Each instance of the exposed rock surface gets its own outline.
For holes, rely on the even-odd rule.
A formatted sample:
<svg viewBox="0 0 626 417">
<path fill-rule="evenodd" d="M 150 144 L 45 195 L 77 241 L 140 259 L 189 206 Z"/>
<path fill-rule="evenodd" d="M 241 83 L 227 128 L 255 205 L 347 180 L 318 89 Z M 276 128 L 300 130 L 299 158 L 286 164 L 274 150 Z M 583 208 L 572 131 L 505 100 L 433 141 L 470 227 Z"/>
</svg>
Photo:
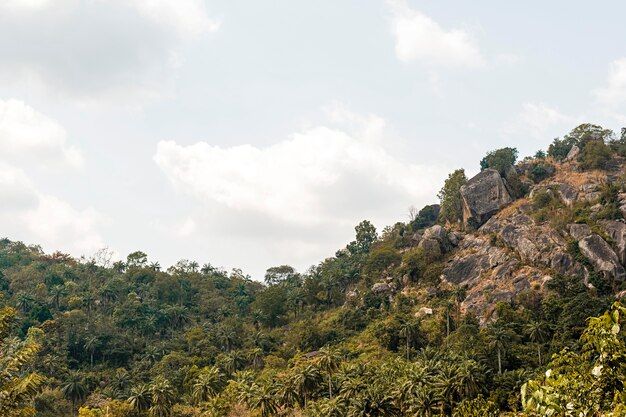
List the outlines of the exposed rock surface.
<svg viewBox="0 0 626 417">
<path fill-rule="evenodd" d="M 574 145 L 570 150 L 567 155 L 566 158 L 567 161 L 571 161 L 578 157 L 578 156 L 580 153 L 580 149 L 578 146 Z"/>
<path fill-rule="evenodd" d="M 579 195 L 575 188 L 569 184 L 565 183 L 553 183 L 551 184 L 535 186 L 531 191 L 529 195 L 532 198 L 539 191 L 545 191 L 553 196 L 557 196 L 568 206 L 570 206 L 578 199 Z"/>
<path fill-rule="evenodd" d="M 626 223 L 614 220 L 607 220 L 602 222 L 602 224 L 611 240 L 613 241 L 617 256 L 622 266 L 626 266 Z"/>
<path fill-rule="evenodd" d="M 618 257 L 606 241 L 596 234 L 593 234 L 580 240 L 578 244 L 582 254 L 587 258 L 597 272 L 601 274 L 606 280 L 610 280 L 623 281 L 626 276 L 626 272 L 620 263 Z"/>
<path fill-rule="evenodd" d="M 463 220 L 466 226 L 477 229 L 502 208 L 512 202 L 512 198 L 506 188 L 503 180 L 498 172 L 492 169 L 486 169 L 475 176 L 466 183 L 460 190 L 462 200 L 463 212 Z"/>
<path fill-rule="evenodd" d="M 590 227 L 586 224 L 569 224 L 568 227 L 569 233 L 574 239 L 579 240 L 588 236 L 592 234 Z"/>
<path fill-rule="evenodd" d="M 495 234 L 503 244 L 516 252 L 524 263 L 541 268 L 553 268 L 558 273 L 584 277 L 586 273 L 583 266 L 567 253 L 567 242 L 558 232 L 549 226 L 543 225 L 536 225 L 532 219 L 523 213 L 516 213 L 504 218 L 494 217 L 478 230 L 482 234 Z"/>
</svg>

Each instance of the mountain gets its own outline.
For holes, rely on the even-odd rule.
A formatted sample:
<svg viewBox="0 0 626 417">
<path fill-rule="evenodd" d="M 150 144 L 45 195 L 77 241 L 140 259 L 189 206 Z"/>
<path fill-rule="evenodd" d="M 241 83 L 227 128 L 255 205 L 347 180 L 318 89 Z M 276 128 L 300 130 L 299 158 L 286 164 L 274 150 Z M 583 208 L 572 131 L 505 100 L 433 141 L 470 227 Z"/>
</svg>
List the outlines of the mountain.
<svg viewBox="0 0 626 417">
<path fill-rule="evenodd" d="M 230 271 L 183 259 L 165 272 L 142 251 L 132 252 L 124 262 L 111 263 L 105 250 L 92 259 L 75 259 L 63 253 L 44 254 L 39 247 L 0 239 L 0 353 L 0 363 L 10 370 L 0 376 L 0 411 L 5 415 L 86 416 L 432 416 L 563 415 L 567 409 L 589 415 L 620 415 L 626 402 L 624 387 L 626 350 L 621 324 L 625 309 L 617 302 L 626 292 L 626 133 L 617 139 L 611 131 L 585 123 L 551 144 L 547 150 L 517 162 L 516 148 L 502 148 L 488 153 L 480 163 L 481 173 L 468 180 L 462 168 L 451 173 L 438 196 L 441 202 L 412 213 L 412 220 L 386 227 L 380 235 L 367 219 L 355 226 L 355 240 L 302 274 L 287 265 L 269 268 L 263 285 L 237 270 Z"/>
</svg>

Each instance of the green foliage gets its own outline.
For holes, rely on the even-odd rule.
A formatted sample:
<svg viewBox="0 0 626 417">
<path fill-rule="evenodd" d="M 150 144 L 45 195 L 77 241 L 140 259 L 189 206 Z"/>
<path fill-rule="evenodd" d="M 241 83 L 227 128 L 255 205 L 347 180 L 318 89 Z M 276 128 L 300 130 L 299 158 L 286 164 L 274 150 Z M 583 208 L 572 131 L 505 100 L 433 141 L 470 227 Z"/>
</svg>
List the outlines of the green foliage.
<svg viewBox="0 0 626 417">
<path fill-rule="evenodd" d="M 541 163 L 537 164 L 534 164 L 532 168 L 528 174 L 528 176 L 534 183 L 538 183 L 554 175 L 555 169 L 551 164 Z"/>
<path fill-rule="evenodd" d="M 563 161 L 571 150 L 573 146 L 577 146 L 579 149 L 583 150 L 589 142 L 598 142 L 602 143 L 609 142 L 614 135 L 611 130 L 605 129 L 600 126 L 586 123 L 588 124 L 582 124 L 573 129 L 569 134 L 564 136 L 563 139 L 556 138 L 548 149 L 548 156 L 552 157 L 558 161 Z M 598 148 L 591 153 L 598 153 Z"/>
<path fill-rule="evenodd" d="M 371 251 L 364 266 L 363 271 L 368 277 L 377 278 L 381 276 L 385 270 L 398 266 L 402 260 L 402 256 L 397 250 L 387 247 L 380 247 L 382 248 L 377 248 Z"/>
<path fill-rule="evenodd" d="M 505 148 L 498 149 L 490 152 L 480 161 L 480 166 L 481 170 L 490 169 L 495 169 L 504 177 L 508 171 L 515 163 L 517 159 L 518 153 L 516 148 L 505 147 Z"/>
<path fill-rule="evenodd" d="M 591 140 L 586 143 L 583 148 L 579 159 L 581 167 L 584 169 L 605 169 L 611 159 L 612 155 L 611 149 L 603 141 L 595 140 Z"/>
<path fill-rule="evenodd" d="M 411 222 L 410 225 L 412 230 L 415 231 L 429 227 L 435 224 L 439 215 L 440 211 L 440 206 L 436 204 L 431 205 L 427 205 L 422 208 L 417 215 Z"/>
<path fill-rule="evenodd" d="M 500 411 L 496 404 L 483 398 L 482 396 L 478 396 L 477 398 L 464 400 L 455 408 L 453 415 L 455 417 L 496 417 L 500 416 Z"/>
<path fill-rule="evenodd" d="M 439 221 L 453 223 L 462 220 L 462 208 L 460 191 L 461 187 L 467 183 L 467 178 L 464 169 L 458 169 L 448 175 L 443 187 L 437 195 L 440 200 L 440 206 Z"/>
<path fill-rule="evenodd" d="M 521 388 L 523 408 L 532 415 L 567 415 L 568 410 L 574 410 L 581 415 L 623 415 L 626 403 L 626 394 L 623 382 L 626 378 L 626 348 L 621 330 L 624 315 L 626 311 L 619 303 L 615 303 L 611 309 L 600 316 L 591 319 L 580 339 L 580 350 L 563 349 L 551 362 L 543 378 L 531 380 Z"/>
<path fill-rule="evenodd" d="M 38 374 L 27 371 L 29 365 L 33 362 L 41 346 L 36 340 L 40 335 L 40 331 L 32 330 L 25 341 L 16 340 L 9 337 L 11 331 L 15 326 L 17 318 L 17 312 L 12 308 L 4 307 L 0 312 L 0 416 L 13 417 L 34 415 L 33 400 L 44 379 Z"/>
</svg>

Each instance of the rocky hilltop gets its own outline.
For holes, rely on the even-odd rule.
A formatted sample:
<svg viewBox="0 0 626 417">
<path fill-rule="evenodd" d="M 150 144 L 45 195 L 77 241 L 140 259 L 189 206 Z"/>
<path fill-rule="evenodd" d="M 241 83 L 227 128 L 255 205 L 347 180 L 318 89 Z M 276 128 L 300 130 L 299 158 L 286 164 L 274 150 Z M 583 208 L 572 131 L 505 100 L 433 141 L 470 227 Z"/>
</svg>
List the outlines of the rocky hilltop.
<svg viewBox="0 0 626 417">
<path fill-rule="evenodd" d="M 504 176 L 494 169 L 485 169 L 461 187 L 462 224 L 433 225 L 414 237 L 414 243 L 435 258 L 441 252 L 446 258 L 440 277 L 443 285 L 461 286 L 467 290 L 461 308 L 487 318 L 497 302 L 513 302 L 517 295 L 531 288 L 541 289 L 557 275 L 565 275 L 579 278 L 591 291 L 619 291 L 626 276 L 626 224 L 623 217 L 626 212 L 626 193 L 622 192 L 624 181 L 624 162 L 620 157 L 613 160 L 609 170 L 582 170 L 580 164 L 574 160 L 575 153 L 563 162 L 548 160 L 525 161 L 516 165 Z M 538 167 L 546 173 L 547 178 L 533 182 L 527 174 Z M 513 177 L 523 187 L 522 195 L 517 198 L 507 177 Z"/>
</svg>

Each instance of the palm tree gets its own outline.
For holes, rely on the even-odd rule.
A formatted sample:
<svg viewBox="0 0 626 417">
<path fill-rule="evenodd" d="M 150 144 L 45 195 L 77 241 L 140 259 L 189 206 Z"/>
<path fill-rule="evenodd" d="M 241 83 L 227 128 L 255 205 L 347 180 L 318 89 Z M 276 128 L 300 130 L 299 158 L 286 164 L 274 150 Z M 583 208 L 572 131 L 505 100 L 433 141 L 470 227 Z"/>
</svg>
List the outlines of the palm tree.
<svg viewBox="0 0 626 417">
<path fill-rule="evenodd" d="M 218 338 L 222 344 L 222 348 L 225 352 L 229 352 L 233 347 L 237 340 L 237 336 L 235 332 L 232 328 L 227 326 L 223 326 L 219 331 Z"/>
<path fill-rule="evenodd" d="M 541 353 L 541 347 L 543 343 L 545 343 L 549 335 L 549 327 L 547 323 L 543 321 L 534 321 L 527 324 L 525 327 L 526 332 L 532 342 L 537 344 L 537 349 L 539 365 L 541 366 L 542 362 Z"/>
<path fill-rule="evenodd" d="M 370 385 L 354 399 L 351 402 L 348 410 L 347 417 L 361 417 L 366 416 L 389 417 L 395 417 L 400 416 L 400 412 L 392 395 L 386 394 L 384 388 L 377 385 Z"/>
<path fill-rule="evenodd" d="M 82 302 L 83 306 L 87 309 L 88 317 L 89 317 L 91 313 L 95 303 L 96 299 L 94 296 L 89 293 L 82 297 Z"/>
<path fill-rule="evenodd" d="M 456 367 L 457 383 L 460 395 L 464 398 L 472 398 L 484 391 L 485 385 L 485 376 L 487 371 L 483 365 L 472 359 L 460 360 Z"/>
<path fill-rule="evenodd" d="M 86 340 L 83 346 L 89 353 L 90 355 L 90 363 L 92 369 L 93 367 L 93 362 L 95 350 L 97 349 L 99 343 L 99 339 L 95 336 L 92 336 Z"/>
<path fill-rule="evenodd" d="M 17 311 L 9 307 L 4 307 L 0 312 L 0 416 L 15 417 L 29 415 L 32 410 L 29 406 L 43 382 L 43 378 L 38 374 L 25 372 L 25 368 L 34 361 L 40 346 L 35 339 L 37 333 L 31 332 L 25 342 L 8 339 L 8 333 L 17 322 Z"/>
<path fill-rule="evenodd" d="M 401 321 L 400 325 L 400 329 L 399 333 L 401 337 L 405 338 L 406 342 L 406 356 L 408 362 L 410 359 L 410 349 L 411 343 L 414 339 L 418 333 L 418 328 L 419 324 L 415 321 L 409 318 Z"/>
<path fill-rule="evenodd" d="M 256 347 L 249 352 L 250 360 L 254 369 L 261 369 L 263 366 L 263 362 L 264 354 L 263 349 L 259 348 L 261 347 Z"/>
<path fill-rule="evenodd" d="M 257 384 L 253 384 L 250 394 L 249 404 L 250 408 L 258 410 L 261 416 L 262 417 L 267 417 L 276 415 L 279 407 L 276 399 L 276 395 L 272 388 L 272 384 L 268 383 L 262 383 L 261 385 Z"/>
<path fill-rule="evenodd" d="M 333 348 L 329 346 L 326 346 L 320 350 L 317 363 L 322 370 L 328 375 L 329 397 L 332 401 L 333 398 L 332 383 L 332 378 L 333 374 L 338 368 L 342 359 L 340 354 L 338 350 Z"/>
<path fill-rule="evenodd" d="M 226 355 L 226 360 L 224 364 L 224 369 L 228 374 L 232 374 L 236 371 L 241 369 L 245 366 L 246 360 L 245 356 L 243 355 L 241 351 L 232 351 Z"/>
<path fill-rule="evenodd" d="M 149 411 L 151 417 L 169 417 L 175 398 L 175 393 L 174 389 L 168 380 L 161 376 L 159 376 L 154 380 L 150 386 L 151 404 Z"/>
<path fill-rule="evenodd" d="M 297 401 L 301 407 L 306 407 L 307 402 L 312 393 L 315 391 L 319 384 L 321 377 L 317 368 L 312 365 L 304 365 L 295 369 L 290 379 L 294 387 L 297 394 Z"/>
<path fill-rule="evenodd" d="M 130 390 L 130 395 L 126 401 L 133 407 L 133 409 L 141 413 L 149 408 L 151 403 L 151 394 L 150 387 L 145 384 L 141 384 L 134 387 Z"/>
<path fill-rule="evenodd" d="M 25 293 L 21 292 L 17 295 L 17 301 L 16 306 L 24 313 L 26 313 L 31 310 L 32 306 L 33 306 L 34 300 L 31 296 Z"/>
<path fill-rule="evenodd" d="M 444 363 L 441 366 L 437 376 L 437 380 L 436 384 L 438 391 L 438 393 L 443 400 L 441 405 L 442 412 L 446 403 L 451 411 L 453 409 L 454 401 L 454 397 L 458 390 L 459 386 L 456 371 L 457 371 L 456 367 L 450 364 Z"/>
<path fill-rule="evenodd" d="M 152 364 L 156 363 L 160 358 L 161 356 L 159 349 L 155 346 L 154 345 L 150 345 L 148 346 L 147 346 L 143 355 L 142 354 L 142 359 L 147 361 Z"/>
<path fill-rule="evenodd" d="M 502 357 L 506 351 L 508 345 L 515 337 L 515 335 L 507 324 L 502 325 L 497 322 L 489 327 L 487 331 L 487 336 L 489 341 L 489 345 L 492 349 L 496 349 L 498 366 L 498 373 L 502 374 Z"/>
<path fill-rule="evenodd" d="M 194 382 L 192 390 L 192 396 L 196 403 L 204 402 L 208 401 L 210 397 L 214 396 L 217 392 L 220 384 L 222 375 L 217 367 L 204 367 Z"/>
<path fill-rule="evenodd" d="M 87 394 L 87 388 L 85 384 L 82 376 L 79 372 L 75 371 L 71 371 L 68 376 L 61 385 L 61 390 L 65 397 L 71 400 L 73 409 L 77 408 L 76 407 L 76 402 L 83 400 Z"/>
<path fill-rule="evenodd" d="M 113 391 L 113 395 L 117 398 L 126 396 L 127 390 L 131 382 L 131 377 L 129 373 L 126 369 L 122 368 L 118 368 L 113 376 L 111 380 L 110 385 Z"/>
<path fill-rule="evenodd" d="M 61 309 L 60 308 L 60 300 L 63 296 L 67 294 L 66 286 L 62 285 L 56 285 L 51 288 L 50 301 L 53 302 L 57 310 Z"/>
</svg>

